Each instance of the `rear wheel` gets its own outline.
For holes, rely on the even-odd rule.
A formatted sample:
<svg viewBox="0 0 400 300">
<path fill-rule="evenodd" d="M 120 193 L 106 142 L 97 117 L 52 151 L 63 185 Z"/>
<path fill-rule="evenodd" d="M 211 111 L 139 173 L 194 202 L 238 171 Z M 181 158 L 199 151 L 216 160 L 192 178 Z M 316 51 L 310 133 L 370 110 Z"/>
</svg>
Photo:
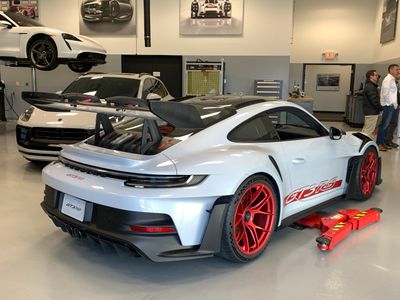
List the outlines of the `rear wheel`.
<svg viewBox="0 0 400 300">
<path fill-rule="evenodd" d="M 357 167 L 356 174 L 357 176 L 355 181 L 357 185 L 356 190 L 357 188 L 358 195 L 357 200 L 365 201 L 370 198 L 375 188 L 377 180 L 378 174 L 378 155 L 376 149 L 373 147 L 369 147 L 365 152 L 360 162 Z"/>
<path fill-rule="evenodd" d="M 74 72 L 79 73 L 84 73 L 90 71 L 93 66 L 92 64 L 88 63 L 72 63 L 68 64 L 69 68 Z"/>
<path fill-rule="evenodd" d="M 28 51 L 28 55 L 29 59 L 34 67 L 40 70 L 51 70 L 55 69 L 58 65 L 57 49 L 55 43 L 49 38 L 41 38 L 34 41 L 30 44 Z"/>
<path fill-rule="evenodd" d="M 224 226 L 221 244 L 221 250 L 220 255 L 229 260 L 236 262 L 246 262 L 256 258 L 264 251 L 276 226 L 277 218 L 277 197 L 272 184 L 268 179 L 262 176 L 256 175 L 245 180 L 240 186 L 234 195 L 228 209 Z"/>
</svg>

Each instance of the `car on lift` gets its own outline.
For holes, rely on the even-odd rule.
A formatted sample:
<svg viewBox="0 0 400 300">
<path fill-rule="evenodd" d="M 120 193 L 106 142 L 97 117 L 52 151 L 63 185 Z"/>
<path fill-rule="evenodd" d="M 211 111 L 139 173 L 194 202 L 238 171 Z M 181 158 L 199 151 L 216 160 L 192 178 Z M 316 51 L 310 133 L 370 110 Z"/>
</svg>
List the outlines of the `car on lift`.
<svg viewBox="0 0 400 300">
<path fill-rule="evenodd" d="M 232 8 L 232 3 L 228 0 L 194 0 L 191 4 L 191 18 L 231 18 Z"/>
<path fill-rule="evenodd" d="M 90 105 L 77 99 L 31 93 L 24 93 L 23 99 L 45 110 L 85 110 L 103 114 L 130 116 L 128 120 L 115 126 L 106 118 L 100 119 L 94 136 L 79 143 L 63 147 L 59 159 L 45 167 L 42 174 L 45 185 L 45 196 L 41 205 L 54 224 L 75 237 L 86 238 L 119 249 L 124 248 L 155 261 L 168 261 L 199 258 L 217 255 L 235 262 L 251 261 L 263 253 L 275 231 L 324 206 L 343 198 L 359 200 L 366 200 L 371 197 L 376 185 L 381 183 L 381 161 L 376 143 L 363 133 L 345 132 L 333 127 L 327 128 L 303 108 L 287 101 L 274 101 L 254 96 L 211 96 L 165 102 L 155 101 L 144 102 L 139 100 L 114 97 L 106 99 L 107 105 Z"/>
<path fill-rule="evenodd" d="M 60 64 L 68 64 L 71 70 L 82 73 L 90 70 L 93 66 L 105 63 L 106 51 L 99 43 L 85 36 L 71 34 L 52 28 L 44 26 L 32 19 L 13 12 L 4 12 L 0 11 L 0 60 L 2 63 L 20 66 L 31 66 L 37 69 L 46 71 L 55 69 Z"/>
<path fill-rule="evenodd" d="M 83 20 L 87 22 L 101 22 L 106 21 L 117 22 L 121 22 L 130 21 L 132 18 L 134 13 L 134 9 L 132 4 L 130 0 L 84 0 L 81 5 L 81 15 Z"/>
<path fill-rule="evenodd" d="M 71 111 L 72 112 L 47 112 L 31 106 L 21 115 L 16 126 L 16 137 L 18 150 L 27 160 L 34 161 L 51 161 L 57 159 L 62 144 L 71 144 L 82 140 L 90 136 L 94 133 L 96 116 L 92 113 Z M 94 73 L 80 76 L 65 88 L 60 94 L 79 94 L 87 96 L 95 96 L 98 103 L 104 102 L 105 98 L 113 96 L 126 96 L 146 99 L 152 99 L 169 100 L 173 99 L 165 86 L 159 79 L 148 74 Z M 117 122 L 121 119 L 112 117 L 113 122 Z"/>
</svg>

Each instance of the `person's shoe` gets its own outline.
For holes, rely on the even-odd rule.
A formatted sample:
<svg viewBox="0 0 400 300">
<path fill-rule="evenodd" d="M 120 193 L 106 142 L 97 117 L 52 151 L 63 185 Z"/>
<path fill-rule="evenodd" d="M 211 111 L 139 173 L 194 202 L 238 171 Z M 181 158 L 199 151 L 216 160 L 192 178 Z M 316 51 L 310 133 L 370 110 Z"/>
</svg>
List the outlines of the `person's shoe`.
<svg viewBox="0 0 400 300">
<path fill-rule="evenodd" d="M 388 144 L 386 145 L 388 145 L 392 148 L 399 148 L 399 145 L 396 143 L 392 142 Z"/>
<path fill-rule="evenodd" d="M 382 144 L 377 147 L 379 147 L 379 151 L 387 151 L 388 150 L 386 146 L 383 144 Z"/>
<path fill-rule="evenodd" d="M 392 149 L 393 148 L 389 145 L 391 144 L 383 144 L 383 147 L 384 145 L 387 149 L 388 150 Z"/>
</svg>

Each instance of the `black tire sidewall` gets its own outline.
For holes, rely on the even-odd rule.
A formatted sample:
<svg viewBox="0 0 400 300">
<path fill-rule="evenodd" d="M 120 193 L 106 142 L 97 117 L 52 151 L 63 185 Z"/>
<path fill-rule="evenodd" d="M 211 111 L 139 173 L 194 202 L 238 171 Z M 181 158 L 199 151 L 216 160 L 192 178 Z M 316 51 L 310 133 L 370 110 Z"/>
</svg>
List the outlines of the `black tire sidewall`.
<svg viewBox="0 0 400 300">
<path fill-rule="evenodd" d="M 90 71 L 93 66 L 94 65 L 82 63 L 71 63 L 67 65 L 73 72 L 80 73 L 84 73 Z M 81 65 L 83 67 L 79 68 L 77 67 L 77 65 Z"/>
<path fill-rule="evenodd" d="M 28 58 L 32 64 L 36 69 L 41 70 L 49 71 L 55 69 L 58 65 L 58 51 L 56 45 L 52 39 L 50 38 L 41 38 L 32 42 L 29 47 L 28 52 Z M 54 53 L 53 59 L 50 64 L 46 67 L 43 67 L 35 65 L 32 59 L 31 54 L 32 50 L 36 44 L 41 42 L 44 41 L 48 43 L 54 49 L 52 49 Z"/>
</svg>

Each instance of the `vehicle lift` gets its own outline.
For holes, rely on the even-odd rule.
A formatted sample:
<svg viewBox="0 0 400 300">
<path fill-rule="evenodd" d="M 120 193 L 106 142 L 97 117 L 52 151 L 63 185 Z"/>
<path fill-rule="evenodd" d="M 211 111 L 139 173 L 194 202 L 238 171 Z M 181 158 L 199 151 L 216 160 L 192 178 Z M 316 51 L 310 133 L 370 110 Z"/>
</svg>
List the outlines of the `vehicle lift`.
<svg viewBox="0 0 400 300">
<path fill-rule="evenodd" d="M 313 214 L 306 217 L 295 222 L 293 227 L 296 229 L 313 228 L 318 228 L 322 234 L 316 238 L 317 246 L 321 251 L 331 250 L 341 241 L 353 231 L 361 229 L 371 224 L 380 220 L 380 215 L 383 211 L 379 208 L 371 208 L 364 211 L 360 211 L 356 209 L 339 210 L 335 215 L 323 216 L 319 214 Z"/>
</svg>

